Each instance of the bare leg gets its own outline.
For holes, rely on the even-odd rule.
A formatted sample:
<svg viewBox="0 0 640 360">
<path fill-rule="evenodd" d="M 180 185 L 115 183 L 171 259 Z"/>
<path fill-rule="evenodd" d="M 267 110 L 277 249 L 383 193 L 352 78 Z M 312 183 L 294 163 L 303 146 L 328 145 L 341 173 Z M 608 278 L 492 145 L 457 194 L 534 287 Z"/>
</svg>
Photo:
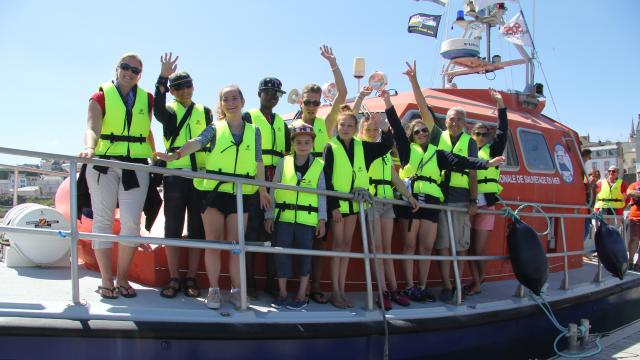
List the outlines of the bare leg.
<svg viewBox="0 0 640 360">
<path fill-rule="evenodd" d="M 137 248 L 137 246 L 127 246 L 121 243 L 118 244 L 117 267 L 117 277 L 116 284 L 120 286 L 129 287 L 130 285 L 128 281 L 128 275 L 131 262 Z M 129 293 L 133 293 L 132 289 Z"/>
<path fill-rule="evenodd" d="M 311 287 L 311 291 L 321 293 L 321 282 L 323 267 L 324 257 L 320 256 L 313 256 L 312 259 Z M 313 250 L 325 250 L 325 245 L 323 239 L 318 239 L 314 238 L 313 243 Z"/>
<path fill-rule="evenodd" d="M 341 251 L 347 252 L 351 250 L 352 240 L 357 220 L 357 215 L 351 215 L 343 218 L 344 228 L 344 236 L 343 247 Z M 348 268 L 349 261 L 350 259 L 345 257 L 340 259 L 340 293 L 343 298 L 346 299 L 345 292 L 346 277 Z"/>
<path fill-rule="evenodd" d="M 410 255 L 414 255 L 416 247 L 416 241 L 418 233 L 419 224 L 415 219 L 412 225 L 411 232 L 408 232 L 408 220 L 403 219 L 400 220 L 400 224 L 404 238 L 403 254 Z M 409 288 L 413 286 L 413 260 L 402 260 L 405 282 L 405 288 Z"/>
<path fill-rule="evenodd" d="M 298 300 L 299 299 L 304 300 L 306 296 L 306 291 L 309 281 L 309 275 L 301 277 L 300 276 L 300 280 L 299 289 L 297 295 Z"/>
<path fill-rule="evenodd" d="M 229 272 L 231 280 L 231 284 L 232 288 L 238 289 L 241 285 L 240 276 L 240 262 L 239 255 L 233 254 L 229 254 Z M 226 227 L 229 241 L 238 241 L 239 236 L 238 235 L 237 224 L 238 214 L 229 214 L 226 219 Z M 246 231 L 247 220 L 248 218 L 248 214 L 244 214 L 243 217 L 244 231 Z"/>
<path fill-rule="evenodd" d="M 202 253 L 202 249 L 198 248 L 189 248 L 188 251 L 188 270 L 187 277 L 194 277 L 198 274 L 197 273 L 199 267 L 201 255 Z"/>
<path fill-rule="evenodd" d="M 418 250 L 420 255 L 431 255 L 437 234 L 437 223 L 427 220 L 419 220 L 419 236 L 418 234 L 419 241 Z M 419 277 L 419 284 L 426 287 L 427 284 L 431 261 L 429 260 L 418 261 Z"/>
<path fill-rule="evenodd" d="M 287 289 L 286 285 L 287 281 L 287 278 L 277 278 L 279 289 L 279 296 L 284 298 L 285 297 L 287 296 Z"/>
<path fill-rule="evenodd" d="M 382 229 L 381 220 L 379 217 L 375 222 L 375 233 L 374 235 L 375 239 L 370 239 L 369 244 L 374 247 L 376 254 L 381 254 L 383 251 L 382 240 Z M 378 271 L 376 272 L 374 271 L 376 275 L 376 279 L 378 286 L 383 292 L 387 290 L 385 278 L 385 272 L 384 263 L 382 259 L 377 259 L 376 263 Z"/>
<path fill-rule="evenodd" d="M 382 238 L 382 249 L 383 253 L 388 254 L 392 253 L 391 245 L 393 232 L 394 220 L 390 218 L 382 218 L 380 219 Z M 384 276 L 389 286 L 387 287 L 392 291 L 398 291 L 393 259 L 384 259 Z"/>
<path fill-rule="evenodd" d="M 471 243 L 471 255 L 476 256 L 484 256 L 485 254 L 486 243 L 490 232 L 489 230 L 482 230 L 474 229 L 472 232 L 473 239 Z M 469 262 L 472 276 L 472 284 L 468 291 L 471 292 L 476 292 L 480 291 L 481 284 L 483 280 L 484 276 L 485 261 L 478 260 Z"/>
<path fill-rule="evenodd" d="M 102 287 L 110 289 L 114 287 L 113 278 L 112 261 L 111 263 L 112 255 L 112 248 L 102 248 L 94 250 L 98 264 L 101 276 L 102 283 Z"/>
<path fill-rule="evenodd" d="M 179 278 L 179 261 L 181 249 L 180 247 L 170 246 L 165 246 L 165 251 L 167 259 L 168 271 L 169 269 L 170 278 Z"/>
<path fill-rule="evenodd" d="M 443 288 L 452 289 L 452 285 L 450 279 L 450 274 L 451 260 L 443 260 L 439 262 L 441 272 Z M 439 255 L 444 256 L 450 256 L 451 252 L 449 248 L 444 248 L 438 250 Z"/>
<path fill-rule="evenodd" d="M 222 240 L 224 232 L 224 225 L 225 221 L 224 216 L 221 212 L 214 208 L 209 207 L 202 215 L 206 240 Z M 219 278 L 221 265 L 220 250 L 210 249 L 205 249 L 204 254 L 204 260 L 209 282 L 211 288 L 219 288 Z"/>
</svg>

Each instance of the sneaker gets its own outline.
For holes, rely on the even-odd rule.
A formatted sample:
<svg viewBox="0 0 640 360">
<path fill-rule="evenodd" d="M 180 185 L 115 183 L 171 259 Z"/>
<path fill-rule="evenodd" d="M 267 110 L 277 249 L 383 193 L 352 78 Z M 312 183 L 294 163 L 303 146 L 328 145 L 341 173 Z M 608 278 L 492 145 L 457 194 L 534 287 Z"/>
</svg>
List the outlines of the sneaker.
<svg viewBox="0 0 640 360">
<path fill-rule="evenodd" d="M 241 297 L 241 293 L 240 289 L 231 289 L 229 297 L 229 302 L 237 309 L 241 309 L 241 303 L 242 305 Z M 247 299 L 247 306 L 249 305 L 249 301 Z"/>
<path fill-rule="evenodd" d="M 383 292 L 383 300 L 384 310 L 386 311 L 390 311 L 392 308 L 391 300 L 391 296 L 389 292 L 388 291 L 384 291 L 386 292 Z M 380 306 L 380 301 L 379 297 L 376 297 L 376 303 L 379 308 Z"/>
<path fill-rule="evenodd" d="M 391 295 L 391 301 L 392 301 L 400 305 L 405 307 L 410 305 L 410 302 L 408 297 L 403 294 L 399 291 L 394 291 L 390 293 Z"/>
<path fill-rule="evenodd" d="M 453 299 L 454 293 L 453 289 L 442 288 L 440 293 L 439 300 L 442 302 L 451 302 Z"/>
<path fill-rule="evenodd" d="M 288 302 L 287 303 L 286 308 L 288 309 L 295 310 L 299 310 L 307 306 L 309 301 L 309 299 L 308 298 L 300 299 L 297 297 L 292 300 Z"/>
<path fill-rule="evenodd" d="M 209 288 L 209 291 L 206 300 L 206 306 L 211 309 L 219 309 L 221 305 L 221 296 L 220 289 L 218 288 Z"/>
<path fill-rule="evenodd" d="M 414 285 L 402 291 L 401 294 L 402 294 L 407 297 L 412 301 L 416 302 L 420 302 L 423 301 L 420 297 L 420 291 L 418 287 Z"/>
<path fill-rule="evenodd" d="M 436 300 L 436 298 L 435 297 L 427 287 L 423 287 L 425 288 L 419 288 L 419 296 L 422 301 L 429 302 L 435 302 Z"/>
<path fill-rule="evenodd" d="M 287 297 L 285 296 L 278 296 L 272 301 L 271 305 L 276 308 L 281 308 L 287 304 Z"/>
</svg>

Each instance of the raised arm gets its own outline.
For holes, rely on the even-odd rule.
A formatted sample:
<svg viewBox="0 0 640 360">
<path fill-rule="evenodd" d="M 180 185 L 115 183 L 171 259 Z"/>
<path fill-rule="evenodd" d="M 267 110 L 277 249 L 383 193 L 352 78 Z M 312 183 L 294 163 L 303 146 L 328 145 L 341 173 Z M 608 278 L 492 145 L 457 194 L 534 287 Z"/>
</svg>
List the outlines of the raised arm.
<svg viewBox="0 0 640 360">
<path fill-rule="evenodd" d="M 411 84 L 415 99 L 419 109 L 422 119 L 427 126 L 430 131 L 434 128 L 435 122 L 419 84 L 417 79 L 416 66 L 416 61 L 414 60 L 412 65 L 408 62 L 406 62 L 407 68 L 403 74 L 407 76 Z"/>
<path fill-rule="evenodd" d="M 166 107 L 166 94 L 168 91 L 167 85 L 169 76 L 175 72 L 177 68 L 178 55 L 175 59 L 172 59 L 172 53 L 166 53 L 160 58 L 161 64 L 161 71 L 156 83 L 156 89 L 154 95 L 153 113 L 155 117 L 163 126 L 163 132 L 166 138 L 170 138 L 177 125 L 177 120 L 175 114 L 168 111 Z"/>
<path fill-rule="evenodd" d="M 395 109 L 389 97 L 389 93 L 385 90 L 379 95 L 383 97 L 385 104 L 387 119 L 393 131 L 394 138 L 401 164 L 405 165 L 409 162 L 410 156 L 410 142 L 407 136 Z"/>
<path fill-rule="evenodd" d="M 361 90 L 356 99 L 354 103 L 353 110 L 354 113 L 357 114 L 359 113 L 362 105 L 363 100 L 372 93 L 372 88 L 368 86 L 364 86 Z"/>
<path fill-rule="evenodd" d="M 496 101 L 497 106 L 498 118 L 498 125 L 496 133 L 496 137 L 490 146 L 491 150 L 491 156 L 498 156 L 503 154 L 506 147 L 508 131 L 508 123 L 507 110 L 502 97 L 500 93 L 492 89 L 491 90 L 491 94 L 492 98 Z"/>
<path fill-rule="evenodd" d="M 333 53 L 332 49 L 326 45 L 324 45 L 320 48 L 321 52 L 321 56 L 327 60 L 334 75 L 334 79 L 337 89 L 337 95 L 332 105 L 330 112 L 325 118 L 326 125 L 328 134 L 333 135 L 333 132 L 340 106 L 344 104 L 347 96 L 347 88 L 343 76 L 339 67 L 338 66 L 336 58 Z"/>
</svg>

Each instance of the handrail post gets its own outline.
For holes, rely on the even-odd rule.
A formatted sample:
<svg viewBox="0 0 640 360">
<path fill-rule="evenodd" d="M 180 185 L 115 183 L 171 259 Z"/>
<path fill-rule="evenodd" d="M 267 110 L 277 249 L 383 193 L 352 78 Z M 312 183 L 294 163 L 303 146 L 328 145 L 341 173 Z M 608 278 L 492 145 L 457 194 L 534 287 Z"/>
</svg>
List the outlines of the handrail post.
<svg viewBox="0 0 640 360">
<path fill-rule="evenodd" d="M 365 275 L 367 292 L 367 310 L 369 311 L 373 310 L 373 296 L 372 281 L 370 269 L 370 261 L 368 245 L 367 226 L 366 226 L 364 210 L 364 204 L 361 200 L 359 203 L 359 216 L 360 220 L 361 236 L 364 258 Z M 378 286 L 382 286 L 379 283 Z"/>
<path fill-rule="evenodd" d="M 566 240 L 564 221 L 564 217 L 560 217 L 560 223 L 562 240 L 564 259 L 564 277 L 560 289 L 565 290 L 569 290 L 569 275 L 568 260 Z"/>
<path fill-rule="evenodd" d="M 14 186 L 13 201 L 13 205 L 14 207 L 18 205 L 18 187 L 19 189 L 18 183 L 19 179 L 18 178 L 19 174 L 19 170 L 17 169 L 18 168 L 14 169 Z"/>
<path fill-rule="evenodd" d="M 248 306 L 247 299 L 247 287 L 246 270 L 245 243 L 243 202 L 242 181 L 238 180 L 235 184 L 236 192 L 237 218 L 237 226 L 238 242 L 240 249 L 239 257 L 240 277 L 241 310 L 247 310 Z M 233 253 L 229 255 L 233 257 Z"/>
<path fill-rule="evenodd" d="M 455 302 L 457 306 L 462 304 L 462 289 L 460 275 L 460 269 L 458 268 L 457 257 L 457 253 L 455 243 L 453 228 L 451 210 L 447 209 L 448 228 L 450 244 L 451 254 L 453 257 L 453 264 L 455 285 L 456 291 L 455 290 L 456 298 Z"/>
<path fill-rule="evenodd" d="M 70 221 L 70 260 L 72 301 L 73 305 L 81 305 L 79 293 L 79 281 L 78 258 L 78 246 L 79 236 L 77 226 L 78 211 L 77 206 L 77 162 L 73 159 L 70 163 L 69 176 L 69 181 Z"/>
</svg>

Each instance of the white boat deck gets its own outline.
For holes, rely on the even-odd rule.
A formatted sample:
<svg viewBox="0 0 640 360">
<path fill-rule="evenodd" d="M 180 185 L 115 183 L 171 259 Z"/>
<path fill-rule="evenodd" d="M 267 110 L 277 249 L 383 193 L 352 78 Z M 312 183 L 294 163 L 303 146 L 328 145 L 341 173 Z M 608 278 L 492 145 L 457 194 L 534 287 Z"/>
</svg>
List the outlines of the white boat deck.
<svg viewBox="0 0 640 360">
<path fill-rule="evenodd" d="M 380 311 L 366 311 L 366 293 L 352 293 L 351 298 L 355 306 L 349 310 L 338 309 L 330 305 L 320 305 L 312 302 L 302 310 L 276 309 L 270 305 L 272 298 L 262 292 L 258 299 L 252 302 L 249 311 L 237 311 L 227 302 L 225 293 L 222 309 L 212 311 L 206 307 L 203 298 L 206 294 L 206 288 L 201 291 L 201 298 L 188 298 L 181 294 L 171 300 L 159 296 L 159 290 L 132 283 L 139 295 L 135 298 L 102 299 L 96 291 L 100 281 L 99 274 L 80 267 L 80 296 L 84 305 L 71 305 L 71 285 L 69 268 L 7 268 L 4 263 L 0 263 L 0 323 L 3 317 L 18 317 L 81 320 L 109 320 L 202 323 L 299 323 L 373 321 L 380 320 Z M 461 306 L 438 302 L 422 304 L 414 303 L 405 308 L 395 304 L 393 309 L 387 313 L 389 319 L 394 320 L 469 315 L 530 305 L 535 303 L 528 298 L 515 298 L 516 280 L 485 282 L 482 293 L 467 298 Z M 605 272 L 602 284 L 593 282 L 596 269 L 595 264 L 585 263 L 583 268 L 570 271 L 570 290 L 560 290 L 563 272 L 550 273 L 546 299 L 551 301 L 579 295 L 618 284 L 622 282 Z M 624 281 L 640 278 L 640 273 L 628 272 Z M 434 296 L 440 291 L 435 288 Z"/>
</svg>

